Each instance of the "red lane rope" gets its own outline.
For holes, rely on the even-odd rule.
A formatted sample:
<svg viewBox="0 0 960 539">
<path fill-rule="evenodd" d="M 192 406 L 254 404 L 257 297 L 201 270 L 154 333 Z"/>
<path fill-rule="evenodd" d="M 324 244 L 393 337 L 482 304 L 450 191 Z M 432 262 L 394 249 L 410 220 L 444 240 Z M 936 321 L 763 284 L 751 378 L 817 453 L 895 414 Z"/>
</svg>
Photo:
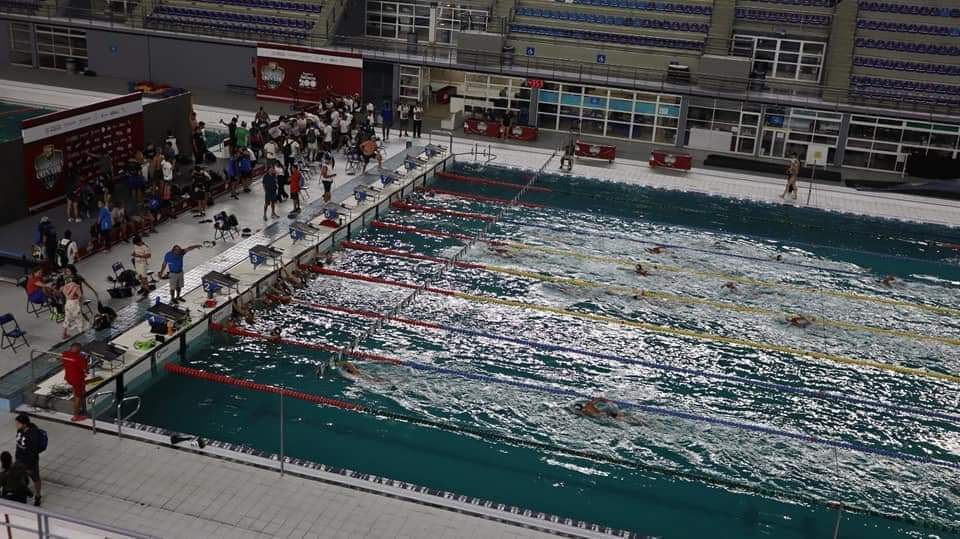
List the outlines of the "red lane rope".
<svg viewBox="0 0 960 539">
<path fill-rule="evenodd" d="M 484 178 L 463 175 L 442 171 L 437 173 L 437 177 L 448 180 L 456 181 L 475 184 L 505 187 L 519 189 L 523 188 L 525 184 L 521 184 L 510 182 L 493 180 Z M 537 186 L 531 186 L 527 188 L 528 191 L 551 192 L 553 189 Z"/>
<path fill-rule="evenodd" d="M 316 268 L 319 270 L 317 273 L 349 279 L 412 289 L 420 288 L 418 284 L 387 279 L 378 277 L 355 273 L 329 269 L 330 268 Z M 459 292 L 451 290 L 430 287 L 426 287 L 425 290 L 434 293 L 445 295 L 454 295 Z"/>
<path fill-rule="evenodd" d="M 314 394 L 291 390 L 271 385 L 257 383 L 225 375 L 182 366 L 178 364 L 169 363 L 164 366 L 167 371 L 171 373 L 243 388 L 266 393 L 281 394 L 286 397 L 343 409 L 357 411 L 364 411 L 365 407 L 350 402 L 333 399 Z"/>
<path fill-rule="evenodd" d="M 385 222 L 378 220 L 374 220 L 369 224 L 375 228 L 399 231 L 412 233 L 429 236 L 455 239 L 465 241 L 475 239 L 465 234 L 453 233 L 439 230 L 424 228 L 420 228 L 412 226 Z M 484 239 L 476 240 L 493 245 L 506 246 L 506 242 Z"/>
<path fill-rule="evenodd" d="M 444 195 L 448 195 L 463 199 L 503 205 L 509 205 L 511 201 L 506 199 L 460 192 L 458 191 L 431 187 L 422 190 L 423 192 Z M 520 206 L 534 208 L 546 208 L 545 205 L 521 201 L 517 201 L 513 203 Z"/>
<path fill-rule="evenodd" d="M 444 215 L 484 221 L 490 222 L 495 220 L 495 216 L 476 212 L 465 212 L 454 210 L 444 209 L 397 200 L 390 204 L 395 209 L 418 211 L 424 213 Z"/>
<path fill-rule="evenodd" d="M 348 249 L 381 254 L 388 256 L 434 262 L 439 263 L 446 263 L 450 261 L 446 258 L 430 256 L 403 250 L 398 250 L 378 247 L 368 244 L 346 240 L 341 242 L 339 246 L 343 248 Z M 475 269 L 485 269 L 485 266 L 481 264 L 457 261 L 455 265 L 460 268 Z"/>
</svg>

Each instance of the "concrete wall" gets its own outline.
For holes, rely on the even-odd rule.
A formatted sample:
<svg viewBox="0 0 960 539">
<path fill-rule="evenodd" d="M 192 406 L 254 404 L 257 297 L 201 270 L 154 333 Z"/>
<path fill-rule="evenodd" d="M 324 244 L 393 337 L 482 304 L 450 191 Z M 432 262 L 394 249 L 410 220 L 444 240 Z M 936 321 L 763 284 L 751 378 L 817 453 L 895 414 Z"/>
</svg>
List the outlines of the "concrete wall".
<svg viewBox="0 0 960 539">
<path fill-rule="evenodd" d="M 119 32 L 88 30 L 88 66 L 102 76 L 132 80 L 145 80 L 190 88 L 202 88 L 222 90 L 226 84 L 254 86 L 252 63 L 256 53 L 255 45 L 243 46 L 191 40 L 186 36 L 177 39 L 154 37 Z"/>
<path fill-rule="evenodd" d="M 22 141 L 20 138 L 0 144 L 0 160 L 4 165 L 4 169 L 7 173 L 0 180 L 0 188 L 5 196 L 0 197 L 0 224 L 12 222 L 27 216 L 27 201 L 26 183 L 24 179 L 23 148 Z"/>
<path fill-rule="evenodd" d="M 10 22 L 6 21 L 0 20 L 0 64 L 7 65 L 10 61 Z"/>
</svg>

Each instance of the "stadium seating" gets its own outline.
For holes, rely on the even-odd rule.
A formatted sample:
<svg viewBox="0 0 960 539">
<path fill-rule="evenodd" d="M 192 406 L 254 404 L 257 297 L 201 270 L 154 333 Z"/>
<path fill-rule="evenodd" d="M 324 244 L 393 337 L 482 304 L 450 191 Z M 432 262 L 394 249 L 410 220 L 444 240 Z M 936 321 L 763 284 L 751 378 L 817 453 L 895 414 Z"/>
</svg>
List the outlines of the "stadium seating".
<svg viewBox="0 0 960 539">
<path fill-rule="evenodd" d="M 272 16 L 263 16 L 254 14 L 186 8 L 166 5 L 161 5 L 156 7 L 153 13 L 162 16 L 175 17 L 187 20 L 207 20 L 228 22 L 256 26 L 276 26 L 310 31 L 315 23 L 312 21 Z"/>
<path fill-rule="evenodd" d="M 904 15 L 949 17 L 960 18 L 960 7 L 951 7 L 921 6 L 905 4 L 865 1 L 859 1 L 858 6 L 861 11 L 892 13 Z"/>
<path fill-rule="evenodd" d="M 831 8 L 840 0 L 757 0 L 755 1 L 777 4 L 810 7 L 816 7 Z"/>
<path fill-rule="evenodd" d="M 307 13 L 320 13 L 322 9 L 322 3 L 316 3 L 289 2 L 277 0 L 193 0 L 197 2 L 229 6 L 234 6 L 246 8 L 250 8 Z"/>
<path fill-rule="evenodd" d="M 521 24 L 511 24 L 510 28 L 511 32 L 523 34 L 569 39 L 603 42 L 615 44 L 699 51 L 703 50 L 704 42 L 685 40 L 660 38 L 636 35 L 607 33 L 564 28 L 555 28 Z"/>
<path fill-rule="evenodd" d="M 941 75 L 960 76 L 960 66 L 929 63 L 924 63 L 868 57 L 856 56 L 853 61 L 854 66 L 870 68 L 912 72 L 917 72 Z"/>
<path fill-rule="evenodd" d="M 644 19 L 637 19 L 629 17 L 557 10 L 544 9 L 528 7 L 516 7 L 516 15 L 582 23 L 634 27 L 647 29 L 705 33 L 709 33 L 709 24 L 679 21 Z"/>
<path fill-rule="evenodd" d="M 735 12 L 737 19 L 767 22 L 808 25 L 817 26 L 829 26 L 832 21 L 832 17 L 828 15 L 818 15 L 762 10 L 741 8 L 737 8 Z"/>
<path fill-rule="evenodd" d="M 691 15 L 703 15 L 708 16 L 712 15 L 713 8 L 709 6 L 669 3 L 649 1 L 625 0 L 573 0 L 573 4 L 600 7 L 652 11 L 676 13 Z M 556 0 L 560 3 L 564 0 Z"/>
<path fill-rule="evenodd" d="M 932 25 L 927 25 L 887 21 L 881 21 L 862 19 L 858 19 L 857 24 L 857 29 L 891 32 L 910 33 L 917 34 L 960 37 L 960 27 L 956 27 Z"/>
<path fill-rule="evenodd" d="M 851 87 L 875 90 L 881 93 L 900 94 L 906 93 L 913 94 L 938 94 L 944 96 L 960 96 L 960 86 L 939 83 L 877 77 L 863 76 L 851 76 Z"/>
<path fill-rule="evenodd" d="M 246 22 L 240 22 L 224 18 L 206 18 L 190 17 L 155 12 L 145 18 L 147 26 L 157 28 L 170 28 L 187 29 L 203 33 L 217 33 L 226 32 L 247 35 L 254 35 L 266 40 L 277 41 L 304 41 L 310 33 L 307 29 L 294 29 L 281 26 L 271 26 Z"/>
<path fill-rule="evenodd" d="M 41 0 L 0 0 L 0 9 L 14 11 L 24 11 L 31 12 L 40 7 Z"/>
<path fill-rule="evenodd" d="M 855 43 L 856 47 L 865 48 L 877 49 L 920 54 L 927 54 L 951 56 L 960 56 L 960 46 L 954 46 L 931 44 L 905 42 L 893 40 L 879 40 L 864 38 L 857 38 Z"/>
</svg>

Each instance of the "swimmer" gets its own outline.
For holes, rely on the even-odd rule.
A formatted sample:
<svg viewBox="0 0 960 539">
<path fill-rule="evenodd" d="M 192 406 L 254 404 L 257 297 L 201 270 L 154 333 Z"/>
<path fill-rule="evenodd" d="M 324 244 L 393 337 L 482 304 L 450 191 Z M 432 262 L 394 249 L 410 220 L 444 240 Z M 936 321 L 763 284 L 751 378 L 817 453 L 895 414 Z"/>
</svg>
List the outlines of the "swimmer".
<svg viewBox="0 0 960 539">
<path fill-rule="evenodd" d="M 796 327 L 802 328 L 806 328 L 813 324 L 813 319 L 809 319 L 802 315 L 794 315 L 794 316 L 787 318 L 787 322 Z"/>
<path fill-rule="evenodd" d="M 645 290 L 641 290 L 639 294 L 635 294 L 631 297 L 636 300 L 640 300 L 646 297 L 647 294 Z"/>
<path fill-rule="evenodd" d="M 305 285 L 302 280 L 296 275 L 286 271 L 283 267 L 280 272 L 279 279 L 283 280 L 284 283 L 288 283 L 294 287 L 299 288 Z"/>
<path fill-rule="evenodd" d="M 782 262 L 783 260 L 783 259 L 782 255 L 778 254 L 774 257 L 771 257 L 771 260 Z"/>
<path fill-rule="evenodd" d="M 641 421 L 629 413 L 624 412 L 613 402 L 608 399 L 601 397 L 597 397 L 592 399 L 585 403 L 576 403 L 574 406 L 576 412 L 583 416 L 602 421 L 613 421 L 626 423 L 632 425 L 640 425 Z"/>
<path fill-rule="evenodd" d="M 666 253 L 666 248 L 665 248 L 661 246 L 656 246 L 651 248 L 647 248 L 646 251 L 651 254 L 661 254 Z"/>
<path fill-rule="evenodd" d="M 271 330 L 270 335 L 270 340 L 274 342 L 278 342 L 282 339 L 282 335 L 281 330 L 279 327 L 275 327 Z"/>
<path fill-rule="evenodd" d="M 635 267 L 635 273 L 641 276 L 649 276 L 649 272 L 640 264 L 638 262 Z"/>
<path fill-rule="evenodd" d="M 507 248 L 501 247 L 493 247 L 492 250 L 495 254 L 503 258 L 513 258 L 513 255 L 509 252 Z"/>
<path fill-rule="evenodd" d="M 358 377 L 362 376 L 362 373 L 356 365 L 349 361 L 343 360 L 336 365 L 350 375 Z"/>
<path fill-rule="evenodd" d="M 244 306 L 239 297 L 238 297 L 233 300 L 232 305 L 231 320 L 234 324 L 238 323 L 241 319 L 251 326 L 254 322 L 254 315 L 248 307 Z"/>
<path fill-rule="evenodd" d="M 894 276 L 888 275 L 881 279 L 878 283 L 887 288 L 893 288 L 893 285 L 895 281 L 896 280 Z"/>
<path fill-rule="evenodd" d="M 721 289 L 726 289 L 732 291 L 736 291 L 738 290 L 736 285 L 732 282 L 725 282 L 721 287 Z"/>
</svg>

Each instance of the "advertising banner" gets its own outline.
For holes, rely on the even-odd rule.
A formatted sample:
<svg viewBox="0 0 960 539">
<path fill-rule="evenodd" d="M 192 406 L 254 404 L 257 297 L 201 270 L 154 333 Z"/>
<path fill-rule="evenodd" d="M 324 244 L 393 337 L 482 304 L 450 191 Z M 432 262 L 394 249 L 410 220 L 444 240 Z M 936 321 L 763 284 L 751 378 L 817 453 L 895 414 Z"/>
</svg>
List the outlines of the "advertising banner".
<svg viewBox="0 0 960 539">
<path fill-rule="evenodd" d="M 307 48 L 273 45 L 261 45 L 257 47 L 256 68 L 256 85 L 258 98 L 303 103 L 318 103 L 322 98 L 331 94 L 342 95 L 350 95 L 362 92 L 363 74 L 363 58 L 359 55 Z"/>
<path fill-rule="evenodd" d="M 27 183 L 27 203 L 31 211 L 63 199 L 67 174 L 74 174 L 78 180 L 86 180 L 97 175 L 99 156 L 105 153 L 111 157 L 114 171 L 120 170 L 131 155 L 143 146 L 142 96 L 139 92 L 74 109 L 57 112 L 21 121 L 22 130 L 25 176 Z"/>
</svg>

